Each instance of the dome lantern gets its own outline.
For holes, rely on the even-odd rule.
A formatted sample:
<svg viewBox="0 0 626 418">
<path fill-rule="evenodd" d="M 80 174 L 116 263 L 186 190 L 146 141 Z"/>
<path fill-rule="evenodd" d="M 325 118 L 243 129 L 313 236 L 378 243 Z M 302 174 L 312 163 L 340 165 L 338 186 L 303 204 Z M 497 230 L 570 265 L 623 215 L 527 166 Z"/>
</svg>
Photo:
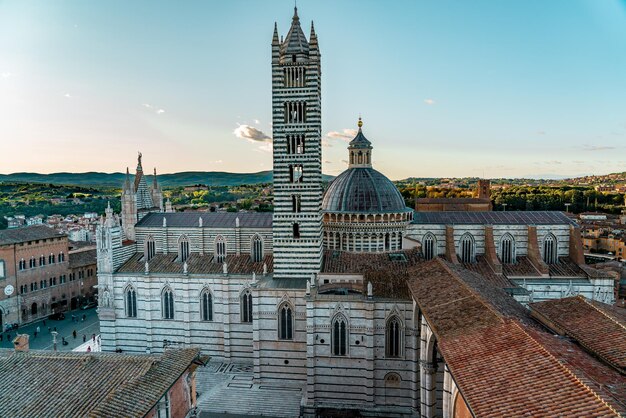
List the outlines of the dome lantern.
<svg viewBox="0 0 626 418">
<path fill-rule="evenodd" d="M 349 155 L 349 168 L 363 167 L 370 168 L 372 167 L 371 159 L 372 155 L 372 148 L 371 143 L 363 134 L 362 129 L 363 123 L 360 116 L 358 122 L 358 132 L 355 138 L 350 142 L 348 147 Z"/>
</svg>

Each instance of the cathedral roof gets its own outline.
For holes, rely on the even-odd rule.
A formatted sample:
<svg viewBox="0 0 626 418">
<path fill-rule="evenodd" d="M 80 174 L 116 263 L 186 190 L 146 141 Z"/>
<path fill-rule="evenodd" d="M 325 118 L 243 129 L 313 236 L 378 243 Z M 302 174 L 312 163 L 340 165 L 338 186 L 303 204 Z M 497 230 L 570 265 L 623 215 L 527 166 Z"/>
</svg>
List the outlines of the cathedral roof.
<svg viewBox="0 0 626 418">
<path fill-rule="evenodd" d="M 202 220 L 202 227 L 207 228 L 235 228 L 238 218 L 240 227 L 255 228 L 271 228 L 273 215 L 271 212 L 183 212 L 171 213 L 150 213 L 143 217 L 136 225 L 138 227 L 162 227 L 164 218 L 168 227 L 183 227 L 196 228 L 200 227 L 200 217 Z"/>
<path fill-rule="evenodd" d="M 308 53 L 309 49 L 309 44 L 302 30 L 297 12 L 297 6 L 294 10 L 294 14 L 289 32 L 281 46 L 281 53 L 286 54 Z"/>
<path fill-rule="evenodd" d="M 415 212 L 412 223 L 417 224 L 441 224 L 445 225 L 462 224 L 501 225 L 575 225 L 577 224 L 562 212 L 558 211 L 506 211 L 491 212 L 445 211 L 447 212 Z"/>
<path fill-rule="evenodd" d="M 346 212 L 353 213 L 357 212 L 372 213 L 405 212 L 407 208 L 402 196 L 394 184 L 385 176 L 371 167 L 353 167 L 345 171 L 333 180 L 326 191 L 322 204 L 322 210 L 328 212 Z"/>
</svg>

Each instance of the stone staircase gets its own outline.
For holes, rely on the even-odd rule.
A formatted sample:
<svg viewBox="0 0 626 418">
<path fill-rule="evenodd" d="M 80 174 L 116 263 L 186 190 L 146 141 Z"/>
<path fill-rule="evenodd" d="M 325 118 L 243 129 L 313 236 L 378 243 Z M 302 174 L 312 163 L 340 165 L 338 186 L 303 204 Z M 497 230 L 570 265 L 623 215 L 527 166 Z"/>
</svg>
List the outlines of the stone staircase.
<svg viewBox="0 0 626 418">
<path fill-rule="evenodd" d="M 300 406 L 303 393 L 300 387 L 259 384 L 253 382 L 253 374 L 252 365 L 231 363 L 209 362 L 208 366 L 197 369 L 196 378 L 198 396 L 197 405 L 199 418 L 214 418 L 221 417 L 228 418 L 251 417 L 300 417 Z"/>
</svg>

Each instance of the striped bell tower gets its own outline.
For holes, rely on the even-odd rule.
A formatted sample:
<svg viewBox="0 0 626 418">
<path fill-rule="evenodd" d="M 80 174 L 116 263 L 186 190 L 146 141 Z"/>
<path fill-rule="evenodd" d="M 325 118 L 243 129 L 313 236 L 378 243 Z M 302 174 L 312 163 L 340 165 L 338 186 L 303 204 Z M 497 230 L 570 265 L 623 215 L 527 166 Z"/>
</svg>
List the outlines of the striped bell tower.
<svg viewBox="0 0 626 418">
<path fill-rule="evenodd" d="M 320 272 L 322 256 L 322 234 L 321 201 L 322 197 L 321 148 L 321 66 L 317 37 L 312 23 L 309 41 L 303 33 L 296 7 L 290 29 L 284 40 L 279 40 L 278 30 L 275 24 L 272 42 L 272 94 L 274 199 L 273 232 L 274 278 L 310 278 L 312 273 Z"/>
</svg>

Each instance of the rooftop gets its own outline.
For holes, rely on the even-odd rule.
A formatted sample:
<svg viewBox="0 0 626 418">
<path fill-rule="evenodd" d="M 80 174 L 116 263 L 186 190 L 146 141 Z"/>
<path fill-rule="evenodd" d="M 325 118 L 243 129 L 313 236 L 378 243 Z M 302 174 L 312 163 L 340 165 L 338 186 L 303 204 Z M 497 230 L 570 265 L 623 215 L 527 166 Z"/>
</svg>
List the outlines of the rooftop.
<svg viewBox="0 0 626 418">
<path fill-rule="evenodd" d="M 68 253 L 69 263 L 69 268 L 77 268 L 91 265 L 95 265 L 97 262 L 96 256 L 97 250 L 95 249 L 86 249 L 88 250 L 75 251 Z"/>
<path fill-rule="evenodd" d="M 227 255 L 226 261 L 229 274 L 250 274 L 255 273 L 260 276 L 263 272 L 263 266 L 265 263 L 269 274 L 273 271 L 273 255 L 265 255 L 261 262 L 253 262 L 249 254 L 242 254 L 240 255 Z M 192 253 L 187 260 L 188 274 L 220 274 L 224 271 L 222 263 L 217 263 L 213 254 L 207 255 L 201 255 Z M 156 254 L 149 262 L 149 273 L 183 274 L 183 263 L 175 261 L 179 256 L 175 253 L 168 254 Z M 145 262 L 143 253 L 136 253 L 125 263 L 118 269 L 117 273 L 141 273 L 145 272 Z"/>
<path fill-rule="evenodd" d="M 587 299 L 582 296 L 577 296 L 568 298 L 534 303 L 529 305 L 534 316 L 545 325 L 561 335 L 566 335 L 574 339 L 582 346 L 608 363 L 612 365 L 621 372 L 626 374 L 626 310 Z"/>
<path fill-rule="evenodd" d="M 412 223 L 417 224 L 442 224 L 447 225 L 460 224 L 465 225 L 470 224 L 493 225 L 570 225 L 576 226 L 577 224 L 562 212 L 556 211 L 529 211 L 525 212 L 519 211 L 478 212 L 456 211 L 450 211 L 446 212 L 415 212 Z"/>
<path fill-rule="evenodd" d="M 235 228 L 237 218 L 239 222 L 240 227 L 249 228 L 272 228 L 273 213 L 269 212 L 177 212 L 175 213 L 149 213 L 137 223 L 136 227 L 162 227 L 165 218 L 167 227 L 190 228 L 196 228 L 200 227 L 200 219 L 202 219 L 202 227 L 207 228 Z"/>
<path fill-rule="evenodd" d="M 158 401 L 192 364 L 199 354 L 199 348 L 169 350 L 161 355 L 132 355 L 92 353 L 35 351 L 23 352 L 0 350 L 0 368 L 2 375 L 0 382 L 0 416 L 23 417 L 48 416 L 61 417 L 81 417 L 146 416 Z"/>
<path fill-rule="evenodd" d="M 417 266 L 409 282 L 411 293 L 436 336 L 439 349 L 473 415 L 483 417 L 520 416 L 615 416 L 626 411 L 626 384 L 620 373 L 585 352 L 573 342 L 546 332 L 530 315 L 526 310 L 502 289 L 492 286 L 478 275 L 440 259 L 435 259 Z"/>
<path fill-rule="evenodd" d="M 53 238 L 65 237 L 66 235 L 44 225 L 33 225 L 31 226 L 26 226 L 13 229 L 0 230 L 0 245 L 6 245 L 37 240 Z"/>
</svg>

